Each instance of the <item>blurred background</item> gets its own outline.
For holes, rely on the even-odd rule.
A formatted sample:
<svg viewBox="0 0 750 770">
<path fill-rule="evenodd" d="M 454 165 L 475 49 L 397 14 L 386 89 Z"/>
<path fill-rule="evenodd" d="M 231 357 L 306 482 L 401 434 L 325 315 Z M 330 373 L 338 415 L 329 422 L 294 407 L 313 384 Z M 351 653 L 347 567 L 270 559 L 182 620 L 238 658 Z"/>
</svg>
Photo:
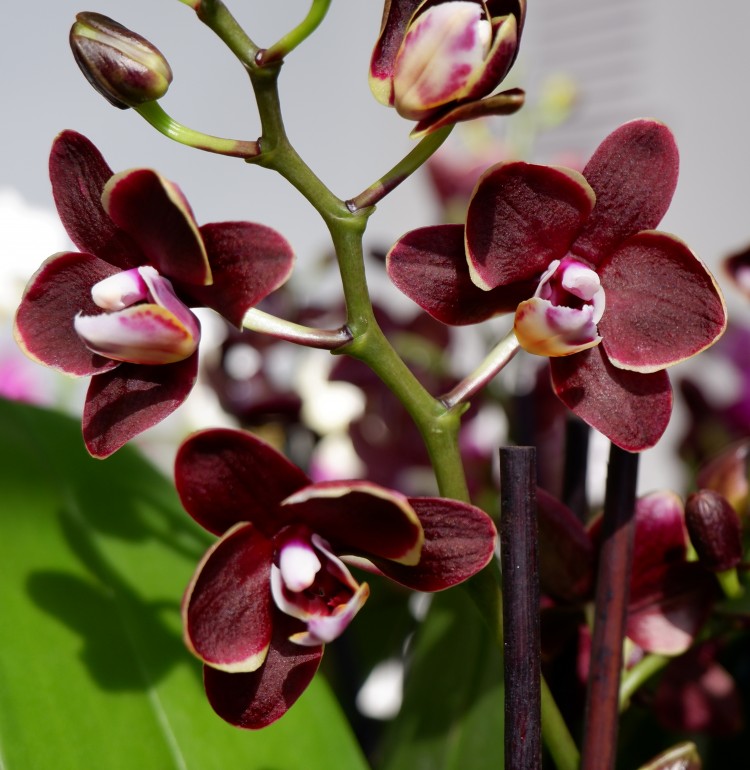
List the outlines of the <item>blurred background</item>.
<svg viewBox="0 0 750 770">
<path fill-rule="evenodd" d="M 750 111 L 745 88 L 750 56 L 745 37 L 750 26 L 750 3 L 726 0 L 714 19 L 698 0 L 530 0 L 521 55 L 507 84 L 525 88 L 529 105 L 515 117 L 494 120 L 485 131 L 498 146 L 496 161 L 512 155 L 532 161 L 582 165 L 603 137 L 624 120 L 653 115 L 671 125 L 681 152 L 681 176 L 674 202 L 661 227 L 683 238 L 719 277 L 734 319 L 747 321 L 749 304 L 721 275 L 720 260 L 750 243 L 750 203 L 746 180 L 750 167 L 747 128 Z M 280 230 L 294 246 L 301 269 L 328 251 L 327 233 L 310 207 L 278 176 L 240 161 L 190 150 L 159 135 L 135 113 L 115 109 L 98 96 L 81 76 L 68 48 L 67 34 L 78 10 L 97 10 L 143 35 L 160 48 L 174 69 L 174 83 L 160 104 L 178 121 L 209 134 L 254 140 L 260 130 L 246 74 L 216 37 L 178 0 L 102 0 L 94 7 L 81 7 L 76 0 L 57 0 L 53 3 L 10 3 L 4 9 L 4 39 L 0 57 L 5 108 L 0 127 L 0 298 L 5 328 L 1 350 L 10 350 L 9 319 L 24 282 L 46 256 L 68 245 L 55 221 L 47 173 L 47 153 L 56 132 L 71 127 L 95 141 L 114 170 L 151 165 L 181 186 L 201 223 L 233 219 L 258 221 Z M 367 84 L 368 59 L 381 22 L 382 1 L 334 2 L 321 28 L 285 62 L 281 80 L 284 114 L 290 138 L 304 158 L 339 197 L 350 198 L 378 178 L 410 149 L 409 124 L 373 100 Z M 406 230 L 437 221 L 443 214 L 426 174 L 420 172 L 380 203 L 367 231 L 370 249 L 383 252 Z M 298 22 L 308 10 L 308 0 L 287 0 L 283 3 L 229 1 L 228 6 L 259 46 L 269 45 Z M 653 455 L 659 462 L 643 462 L 641 488 L 679 484 L 679 470 L 669 459 L 684 430 L 685 410 L 679 404 L 672 427 Z M 738 381 L 732 367 L 718 359 L 690 374 L 716 390 L 718 400 L 735 398 Z M 373 276 L 374 291 L 382 303 L 403 306 L 403 297 Z M 215 423 L 219 413 L 204 403 L 200 411 L 206 423 Z M 466 133 L 454 132 L 456 143 L 467 143 Z M 336 297 L 335 281 L 325 292 Z"/>
</svg>

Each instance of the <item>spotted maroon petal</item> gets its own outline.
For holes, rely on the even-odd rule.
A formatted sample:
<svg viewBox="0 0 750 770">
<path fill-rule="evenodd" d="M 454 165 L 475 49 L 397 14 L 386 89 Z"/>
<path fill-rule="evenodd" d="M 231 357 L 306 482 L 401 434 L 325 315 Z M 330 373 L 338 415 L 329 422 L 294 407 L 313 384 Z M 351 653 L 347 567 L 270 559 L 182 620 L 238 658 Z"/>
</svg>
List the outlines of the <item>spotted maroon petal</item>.
<svg viewBox="0 0 750 770">
<path fill-rule="evenodd" d="M 640 119 L 625 123 L 604 139 L 584 169 L 583 174 L 596 195 L 596 205 L 573 249 L 575 253 L 596 264 L 627 238 L 642 230 L 650 230 L 657 226 L 668 209 L 677 183 L 679 159 L 676 143 L 670 129 L 656 120 Z"/>
<path fill-rule="evenodd" d="M 370 558 L 380 572 L 395 581 L 415 590 L 432 592 L 445 589 L 463 582 L 484 568 L 493 556 L 496 539 L 496 529 L 490 517 L 483 511 L 469 504 L 441 498 L 408 498 L 417 514 L 424 530 L 424 543 L 419 564 L 408 566 L 380 558 Z"/>
<path fill-rule="evenodd" d="M 294 256 L 291 246 L 282 236 L 272 229 L 263 225 L 246 222 L 227 222 L 204 225 L 199 229 L 204 242 L 213 277 L 213 284 L 203 287 L 182 285 L 182 289 L 199 304 L 214 309 L 233 324 L 240 327 L 245 313 L 286 281 L 292 271 Z"/>
<path fill-rule="evenodd" d="M 80 312 L 90 315 L 100 314 L 101 310 L 92 300 L 91 289 L 94 284 L 118 272 L 116 268 L 95 256 L 73 252 L 64 252 L 48 258 L 29 281 L 15 317 L 15 335 L 19 345 L 30 357 L 46 365 L 75 376 L 83 376 L 100 373 L 116 367 L 119 363 L 95 354 L 84 345 L 74 328 L 74 317 Z"/>
<path fill-rule="evenodd" d="M 250 524 L 238 524 L 227 532 L 206 554 L 197 568 L 184 597 L 182 610 L 185 638 L 189 649 L 207 665 L 229 672 L 241 672 L 254 671 L 261 666 L 267 654 L 272 632 L 272 602 L 270 588 L 270 576 L 274 550 L 274 544 Z"/>
<path fill-rule="evenodd" d="M 594 195 L 584 178 L 575 171 L 517 162 L 505 162 L 492 167 L 481 177 L 469 205 L 466 224 L 466 247 L 472 279 L 481 288 L 493 288 L 538 278 L 553 260 L 564 257 L 594 205 Z"/>
<path fill-rule="evenodd" d="M 198 356 L 197 352 L 181 362 L 162 365 L 146 365 L 123 363 L 116 369 L 94 376 L 90 382 L 84 407 L 82 424 L 84 440 L 91 455 L 100 458 L 109 456 L 131 439 L 164 419 L 181 405 L 190 393 L 197 377 Z"/>
<path fill-rule="evenodd" d="M 125 269 L 145 264 L 146 260 L 136 243 L 112 221 L 103 208 L 101 197 L 105 184 L 114 174 L 96 147 L 86 137 L 73 131 L 67 130 L 59 134 L 52 146 L 49 161 L 49 169 L 53 195 L 60 218 L 70 238 L 81 251 L 93 254 L 115 266 Z"/>
<path fill-rule="evenodd" d="M 283 499 L 311 482 L 304 473 L 271 447 L 249 433 L 228 429 L 211 429 L 194 434 L 181 445 L 175 463 L 175 476 L 177 491 L 186 510 L 195 520 L 210 532 L 221 535 L 237 522 L 251 522 L 268 537 L 272 537 L 284 523 L 279 517 L 278 506 Z"/>
<path fill-rule="evenodd" d="M 603 262 L 598 270 L 606 296 L 606 310 L 598 326 L 609 359 L 616 367 L 643 372 L 655 371 L 695 355 L 711 345 L 723 332 L 726 326 L 726 310 L 722 295 L 713 277 L 683 242 L 673 236 L 653 231 L 640 233 L 627 240 Z"/>
<path fill-rule="evenodd" d="M 411 132 L 410 137 L 414 139 L 420 138 L 444 126 L 490 116 L 509 115 L 518 111 L 525 104 L 525 91 L 515 88 L 481 99 L 451 104 L 443 109 L 439 109 L 429 116 L 419 121 Z"/>
<path fill-rule="evenodd" d="M 672 394 L 668 376 L 664 370 L 647 374 L 618 369 L 607 360 L 601 345 L 595 348 L 569 356 L 550 359 L 553 387 L 557 395 L 569 409 L 620 447 L 629 451 L 641 451 L 654 445 L 662 435 L 669 421 L 672 405 Z"/>
<path fill-rule="evenodd" d="M 148 263 L 164 276 L 199 286 L 211 283 L 211 273 L 204 245 L 189 205 L 178 187 L 150 169 L 136 169 L 123 172 L 111 177 L 105 186 L 102 201 L 105 209 L 113 221 L 130 235 L 139 245 Z"/>
<path fill-rule="evenodd" d="M 280 514 L 288 521 L 304 524 L 330 543 L 334 552 L 371 555 L 407 564 L 414 564 L 419 560 L 424 538 L 421 524 L 407 498 L 399 493 L 365 481 L 335 481 L 312 484 L 299 490 L 283 501 Z"/>
<path fill-rule="evenodd" d="M 460 225 L 441 225 L 418 229 L 405 234 L 392 248 L 387 257 L 387 272 L 395 286 L 431 315 L 443 323 L 457 325 L 477 323 L 499 313 L 513 312 L 522 300 L 532 295 L 536 286 L 536 282 L 527 282 L 485 291 L 479 288 L 472 282 L 465 255 L 464 228 Z"/>
<path fill-rule="evenodd" d="M 257 671 L 246 673 L 229 673 L 204 666 L 204 684 L 209 702 L 218 715 L 235 726 L 250 729 L 258 729 L 266 726 L 283 716 L 309 685 L 318 668 L 323 652 L 323 646 L 302 646 L 289 641 L 289 637 L 304 630 L 304 624 L 275 610 L 272 617 L 273 633 L 270 647 L 264 663 Z"/>
</svg>

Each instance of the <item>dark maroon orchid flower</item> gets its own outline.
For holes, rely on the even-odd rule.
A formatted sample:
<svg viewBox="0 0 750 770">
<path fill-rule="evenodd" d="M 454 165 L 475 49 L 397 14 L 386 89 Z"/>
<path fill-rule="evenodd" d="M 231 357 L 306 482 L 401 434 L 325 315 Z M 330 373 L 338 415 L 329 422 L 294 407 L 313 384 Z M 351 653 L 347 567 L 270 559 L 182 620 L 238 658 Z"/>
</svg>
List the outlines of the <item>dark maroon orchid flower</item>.
<svg viewBox="0 0 750 770">
<path fill-rule="evenodd" d="M 719 594 L 719 587 L 715 577 L 701 562 L 688 560 L 689 539 L 682 500 L 672 492 L 660 491 L 640 497 L 636 502 L 633 562 L 626 630 L 626 635 L 644 651 L 668 655 L 678 655 L 688 649 L 708 617 Z M 597 519 L 588 530 L 570 510 L 540 489 L 538 494 L 541 553 L 542 590 L 565 605 L 591 599 L 601 519 Z"/>
<path fill-rule="evenodd" d="M 486 98 L 506 76 L 516 58 L 526 10 L 526 0 L 386 0 L 381 31 L 372 56 L 370 71 L 370 83 L 373 93 L 381 103 L 394 107 L 401 116 L 418 122 L 411 136 L 421 136 L 446 125 L 491 114 L 510 114 L 523 105 L 523 92 L 515 89 Z"/>
<path fill-rule="evenodd" d="M 625 450 L 638 451 L 653 446 L 665 430 L 671 412 L 672 396 L 666 368 L 694 355 L 711 345 L 726 328 L 726 312 L 722 295 L 710 273 L 682 241 L 671 235 L 653 230 L 668 209 L 677 181 L 678 157 L 673 135 L 665 125 L 653 120 L 635 120 L 620 127 L 603 141 L 581 174 L 573 170 L 512 162 L 500 163 L 483 174 L 469 204 L 466 225 L 445 225 L 414 230 L 401 238 L 388 255 L 388 273 L 399 288 L 432 315 L 448 324 L 471 324 L 501 313 L 515 312 L 515 333 L 522 347 L 533 353 L 549 356 L 555 393 L 573 412 Z"/>
<path fill-rule="evenodd" d="M 439 498 L 410 498 L 366 481 L 311 483 L 305 474 L 270 447 L 248 433 L 224 429 L 203 431 L 189 438 L 179 450 L 176 462 L 176 485 L 185 509 L 202 527 L 221 537 L 202 559 L 182 602 L 186 644 L 205 663 L 204 680 L 209 700 L 217 713 L 232 724 L 252 729 L 262 727 L 281 717 L 307 687 L 319 664 L 324 644 L 340 635 L 369 595 L 367 583 L 358 584 L 342 559 L 419 591 L 438 591 L 462 582 L 483 568 L 492 558 L 496 533 L 490 517 L 471 505 Z"/>
<path fill-rule="evenodd" d="M 198 226 L 179 188 L 150 169 L 136 169 L 114 175 L 95 146 L 80 134 L 66 130 L 55 139 L 50 156 L 50 176 L 57 210 L 70 237 L 81 252 L 63 252 L 50 257 L 31 279 L 16 315 L 15 332 L 19 344 L 31 358 L 73 376 L 92 376 L 83 413 L 83 437 L 91 455 L 105 458 L 134 436 L 165 418 L 184 401 L 195 383 L 200 325 L 188 306 L 208 306 L 239 326 L 246 311 L 285 281 L 292 267 L 293 255 L 288 242 L 268 227 L 246 222 L 227 222 Z"/>
</svg>

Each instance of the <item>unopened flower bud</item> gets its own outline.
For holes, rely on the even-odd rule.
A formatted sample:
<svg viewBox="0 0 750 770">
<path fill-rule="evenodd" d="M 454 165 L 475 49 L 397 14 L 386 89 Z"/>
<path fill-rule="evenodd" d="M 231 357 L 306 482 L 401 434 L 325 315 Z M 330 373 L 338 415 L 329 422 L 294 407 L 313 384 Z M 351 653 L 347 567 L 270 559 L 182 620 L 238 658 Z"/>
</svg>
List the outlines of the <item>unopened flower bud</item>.
<svg viewBox="0 0 750 770">
<path fill-rule="evenodd" d="M 69 39 L 76 62 L 91 85 L 113 105 L 122 109 L 157 100 L 166 93 L 172 79 L 171 68 L 161 52 L 147 40 L 104 15 L 92 12 L 77 13 L 77 22 L 72 26 Z"/>
<path fill-rule="evenodd" d="M 717 572 L 723 572 L 737 566 L 742 558 L 741 528 L 737 513 L 723 496 L 715 491 L 704 489 L 689 495 L 685 507 L 685 519 L 691 541 L 701 561 L 707 569 Z"/>
</svg>

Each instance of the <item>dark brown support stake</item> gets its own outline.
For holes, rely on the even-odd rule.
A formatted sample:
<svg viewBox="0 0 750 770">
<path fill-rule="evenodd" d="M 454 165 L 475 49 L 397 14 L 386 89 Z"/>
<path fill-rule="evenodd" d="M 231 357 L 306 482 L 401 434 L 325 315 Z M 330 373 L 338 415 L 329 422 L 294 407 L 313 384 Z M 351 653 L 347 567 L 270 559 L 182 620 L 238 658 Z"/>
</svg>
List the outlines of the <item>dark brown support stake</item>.
<svg viewBox="0 0 750 770">
<path fill-rule="evenodd" d="M 635 524 L 634 512 L 638 465 L 638 455 L 627 452 L 612 445 L 610 453 L 597 579 L 594 625 L 585 715 L 581 770 L 614 770 L 617 745 L 620 677 L 622 668 L 622 653 L 630 585 Z"/>
<path fill-rule="evenodd" d="M 532 447 L 509 447 L 500 449 L 501 519 L 500 523 L 501 557 L 503 584 L 504 663 L 505 683 L 505 770 L 539 770 L 541 766 L 540 646 L 538 548 L 536 498 L 536 450 Z"/>
</svg>

